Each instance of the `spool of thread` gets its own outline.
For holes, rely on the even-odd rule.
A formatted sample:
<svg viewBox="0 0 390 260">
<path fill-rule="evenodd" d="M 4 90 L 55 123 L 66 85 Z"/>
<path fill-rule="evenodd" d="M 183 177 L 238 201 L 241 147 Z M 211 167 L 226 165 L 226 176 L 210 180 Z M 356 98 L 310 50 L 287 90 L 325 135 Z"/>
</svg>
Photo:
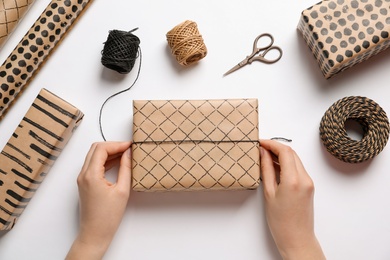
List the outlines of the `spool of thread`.
<svg viewBox="0 0 390 260">
<path fill-rule="evenodd" d="M 123 93 L 128 91 L 134 86 L 138 79 L 140 74 L 142 61 L 142 53 L 140 45 L 140 39 L 132 33 L 139 28 L 136 28 L 128 32 L 124 31 L 114 30 L 110 31 L 102 53 L 102 58 L 101 60 L 102 64 L 108 68 L 116 71 L 123 74 L 128 73 L 133 69 L 136 60 L 139 56 L 139 64 L 136 77 L 132 84 L 127 88 L 113 94 L 106 99 L 103 103 L 100 109 L 99 116 L 99 123 L 101 135 L 104 141 L 106 141 L 106 138 L 104 134 L 102 120 L 103 109 L 107 102 L 116 96 Z"/>
<path fill-rule="evenodd" d="M 323 143 L 327 150 L 335 157 L 345 162 L 352 163 L 359 163 L 372 158 L 379 154 L 385 147 L 389 138 L 390 127 L 388 118 L 385 112 L 377 103 L 370 99 L 358 96 L 352 96 L 341 99 L 336 102 L 327 110 L 322 119 L 320 125 L 320 136 Z M 352 140 L 347 134 L 344 123 L 348 120 L 354 120 L 361 125 L 364 133 L 362 140 Z"/>
<path fill-rule="evenodd" d="M 139 28 L 136 28 L 128 32 L 117 30 L 110 31 L 101 54 L 102 54 L 101 63 L 106 67 L 113 70 L 117 71 L 118 73 L 125 74 L 129 73 L 132 69 L 138 56 L 139 52 L 140 39 L 132 33 Z"/>
<path fill-rule="evenodd" d="M 171 48 L 171 52 L 174 56 L 179 64 L 185 66 L 190 65 L 204 58 L 207 54 L 207 48 L 204 43 L 202 36 L 199 32 L 196 23 L 192 21 L 186 20 L 169 31 L 166 35 L 169 47 Z"/>
<path fill-rule="evenodd" d="M 53 51 L 65 36 L 69 30 L 93 0 L 52 0 L 36 21 L 4 62 L 0 69 L 0 121 L 6 112 L 14 102 L 18 95 L 28 84 L 33 77 L 38 71 Z"/>
</svg>

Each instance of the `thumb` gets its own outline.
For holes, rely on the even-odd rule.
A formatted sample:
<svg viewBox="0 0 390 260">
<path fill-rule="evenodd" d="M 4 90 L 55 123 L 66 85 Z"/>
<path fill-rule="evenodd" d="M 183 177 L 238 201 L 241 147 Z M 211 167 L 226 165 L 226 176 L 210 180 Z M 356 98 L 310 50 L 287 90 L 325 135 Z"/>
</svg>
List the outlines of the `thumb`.
<svg viewBox="0 0 390 260">
<path fill-rule="evenodd" d="M 272 158 L 270 152 L 262 147 L 260 147 L 261 157 L 261 170 L 263 185 L 263 190 L 265 194 L 271 195 L 275 194 L 277 188 L 276 179 L 276 174 Z"/>
<path fill-rule="evenodd" d="M 121 189 L 130 191 L 131 185 L 131 147 L 130 147 L 123 153 L 121 158 L 120 165 L 118 173 L 118 179 L 117 184 Z"/>
</svg>

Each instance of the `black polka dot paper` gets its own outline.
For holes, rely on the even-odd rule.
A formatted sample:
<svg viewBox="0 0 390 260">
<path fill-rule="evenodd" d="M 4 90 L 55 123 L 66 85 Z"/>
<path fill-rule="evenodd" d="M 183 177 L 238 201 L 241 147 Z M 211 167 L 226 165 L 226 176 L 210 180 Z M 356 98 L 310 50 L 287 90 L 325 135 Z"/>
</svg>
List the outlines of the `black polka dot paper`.
<svg viewBox="0 0 390 260">
<path fill-rule="evenodd" d="M 332 0 L 330 1 L 323 1 L 303 11 L 298 26 L 298 28 L 307 44 L 312 51 L 325 78 L 329 78 L 373 56 L 386 49 L 390 46 L 390 0 Z"/>
<path fill-rule="evenodd" d="M 48 5 L 41 15 L 32 26 L 12 52 L 0 67 L 0 121 L 8 109 L 15 100 L 19 93 L 27 86 L 29 82 L 36 74 L 55 48 L 65 36 L 67 32 L 75 22 L 82 12 L 92 0 L 52 0 Z"/>
</svg>

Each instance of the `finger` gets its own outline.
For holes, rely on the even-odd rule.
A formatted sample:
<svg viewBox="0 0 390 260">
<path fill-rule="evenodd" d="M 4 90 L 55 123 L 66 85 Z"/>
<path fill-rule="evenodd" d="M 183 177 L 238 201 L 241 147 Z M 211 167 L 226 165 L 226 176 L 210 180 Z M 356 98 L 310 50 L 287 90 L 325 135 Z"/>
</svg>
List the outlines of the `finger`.
<svg viewBox="0 0 390 260">
<path fill-rule="evenodd" d="M 119 188 L 125 191 L 129 191 L 130 193 L 131 185 L 131 148 L 128 148 L 123 154 L 120 161 L 120 168 L 119 168 L 117 184 Z"/>
<path fill-rule="evenodd" d="M 297 154 L 295 154 L 297 168 L 297 172 L 298 171 L 300 176 L 305 179 L 311 181 L 312 181 L 311 177 L 310 176 L 306 170 L 302 162 Z"/>
<path fill-rule="evenodd" d="M 105 167 L 105 171 L 107 171 L 113 168 L 114 166 L 118 165 L 121 159 L 121 157 L 117 157 L 112 159 L 107 160 L 104 166 Z"/>
<path fill-rule="evenodd" d="M 94 170 L 99 170 L 104 167 L 105 164 L 108 159 L 109 161 L 109 156 L 122 153 L 130 146 L 130 142 L 104 142 L 100 143 L 97 143 L 94 151 L 90 160 L 89 166 L 94 168 Z"/>
<path fill-rule="evenodd" d="M 91 145 L 90 149 L 87 154 L 82 168 L 82 172 L 83 170 L 84 172 L 90 163 L 90 161 L 96 148 L 96 147 L 99 143 L 96 142 Z M 120 154 L 111 155 L 106 159 L 109 160 L 110 160 L 117 157 L 120 157 L 122 153 L 118 153 Z"/>
<path fill-rule="evenodd" d="M 90 163 L 91 158 L 96 147 L 97 143 L 93 143 L 90 148 L 85 158 L 84 163 L 81 170 L 80 174 L 84 173 L 88 167 Z"/>
<path fill-rule="evenodd" d="M 265 193 L 270 194 L 275 194 L 276 189 L 277 187 L 276 178 L 276 174 L 275 169 L 273 164 L 273 160 L 269 151 L 264 149 L 265 148 L 260 147 L 261 157 L 261 162 L 260 160 L 261 166 L 261 171 L 264 190 Z"/>
<path fill-rule="evenodd" d="M 295 153 L 294 155 L 296 163 L 297 169 L 298 171 L 302 172 L 306 172 L 306 171 L 302 162 L 298 155 Z"/>
<path fill-rule="evenodd" d="M 120 153 L 115 154 L 111 155 L 108 155 L 107 160 L 107 161 L 119 158 L 122 156 L 122 152 Z"/>
<path fill-rule="evenodd" d="M 267 150 L 271 151 L 274 154 L 278 157 L 281 173 L 281 178 L 295 178 L 296 176 L 291 174 L 297 174 L 296 170 L 291 171 L 291 169 L 296 169 L 296 163 L 295 154 L 294 150 L 290 147 L 282 144 L 276 141 L 270 140 L 260 140 L 260 145 Z M 287 172 L 287 171 L 292 173 L 287 176 L 282 176 L 283 172 Z"/>
</svg>

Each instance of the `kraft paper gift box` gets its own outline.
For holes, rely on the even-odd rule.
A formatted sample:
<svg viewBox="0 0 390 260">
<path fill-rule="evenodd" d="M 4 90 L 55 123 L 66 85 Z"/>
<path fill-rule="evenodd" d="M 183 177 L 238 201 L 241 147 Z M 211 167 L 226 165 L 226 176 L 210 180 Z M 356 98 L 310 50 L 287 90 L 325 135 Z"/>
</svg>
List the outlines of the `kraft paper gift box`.
<svg viewBox="0 0 390 260">
<path fill-rule="evenodd" d="M 258 99 L 231 99 L 229 100 L 143 100 L 133 101 L 133 133 L 132 156 L 132 186 L 135 191 L 188 191 L 211 190 L 231 190 L 254 189 L 258 187 L 260 178 L 258 118 Z"/>
<path fill-rule="evenodd" d="M 377 54 L 386 49 L 390 46 L 390 2 L 382 0 L 333 0 L 331 1 L 323 1 L 303 11 L 299 22 L 298 29 L 302 34 L 304 39 L 314 55 L 325 78 L 329 78 Z"/>
<path fill-rule="evenodd" d="M 42 89 L 12 135 L 4 147 L 0 155 L 0 230 L 9 230 L 13 227 L 49 171 L 51 167 L 64 148 L 66 144 L 81 121 L 83 117 L 83 113 L 78 109 L 45 89 Z"/>
</svg>

